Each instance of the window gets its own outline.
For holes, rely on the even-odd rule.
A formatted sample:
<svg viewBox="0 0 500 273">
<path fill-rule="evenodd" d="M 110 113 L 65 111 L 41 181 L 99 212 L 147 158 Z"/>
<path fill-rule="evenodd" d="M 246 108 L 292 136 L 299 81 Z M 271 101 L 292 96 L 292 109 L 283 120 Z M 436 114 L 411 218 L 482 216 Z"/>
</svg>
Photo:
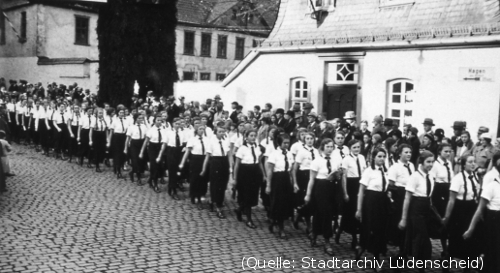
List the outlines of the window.
<svg viewBox="0 0 500 273">
<path fill-rule="evenodd" d="M 89 18 L 87 17 L 79 16 L 75 16 L 75 44 L 80 45 L 89 45 Z"/>
<path fill-rule="evenodd" d="M 211 73 L 200 73 L 200 80 L 205 81 L 210 81 Z"/>
<path fill-rule="evenodd" d="M 413 123 L 412 116 L 413 118 L 413 100 L 415 92 L 413 83 L 408 80 L 397 80 L 389 83 L 389 84 L 387 116 L 393 120 L 395 124 L 399 126 L 407 124 Z"/>
<path fill-rule="evenodd" d="M 225 79 L 226 75 L 227 74 L 217 73 L 216 76 L 216 80 L 219 81 L 223 81 Z"/>
<path fill-rule="evenodd" d="M 185 31 L 184 34 L 184 54 L 187 55 L 194 55 L 194 32 L 190 31 Z"/>
<path fill-rule="evenodd" d="M 243 38 L 236 38 L 236 42 L 235 59 L 238 60 L 242 60 L 244 57 L 244 53 L 245 39 Z"/>
<path fill-rule="evenodd" d="M 21 42 L 25 42 L 26 41 L 27 33 L 27 23 L 26 12 L 21 12 L 21 16 L 20 31 L 20 40 Z"/>
<path fill-rule="evenodd" d="M 298 79 L 293 79 L 291 82 L 291 106 L 298 104 L 302 107 L 306 102 L 309 102 L 309 85 L 308 81 L 304 78 L 296 78 Z"/>
<path fill-rule="evenodd" d="M 227 36 L 223 35 L 218 35 L 218 39 L 217 54 L 217 58 L 226 58 L 227 52 Z"/>
<path fill-rule="evenodd" d="M 195 72 L 187 71 L 183 71 L 183 80 L 186 81 L 193 81 L 194 79 Z"/>
<path fill-rule="evenodd" d="M 211 34 L 207 33 L 202 33 L 201 38 L 201 56 L 210 57 L 211 53 L 211 42 L 212 38 Z"/>
<path fill-rule="evenodd" d="M 331 84 L 358 84 L 358 63 L 328 63 L 328 77 L 327 82 Z"/>
<path fill-rule="evenodd" d="M 3 13 L 4 12 L 0 12 L 0 45 L 4 45 L 6 43 L 5 32 L 5 19 Z"/>
</svg>

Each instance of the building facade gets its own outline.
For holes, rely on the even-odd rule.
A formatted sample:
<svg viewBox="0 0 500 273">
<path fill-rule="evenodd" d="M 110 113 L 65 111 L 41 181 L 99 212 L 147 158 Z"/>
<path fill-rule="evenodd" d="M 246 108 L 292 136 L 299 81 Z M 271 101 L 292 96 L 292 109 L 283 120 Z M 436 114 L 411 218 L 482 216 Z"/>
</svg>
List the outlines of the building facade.
<svg viewBox="0 0 500 273">
<path fill-rule="evenodd" d="M 334 1 L 282 0 L 275 28 L 261 46 L 253 50 L 226 78 L 223 83 L 226 93 L 234 94 L 236 100 L 242 101 L 247 109 L 268 102 L 278 107 L 289 108 L 298 103 L 311 102 L 315 105 L 314 111 L 326 114 L 328 118 L 342 118 L 347 110 L 355 110 L 359 121 L 366 118 L 370 123 L 376 114 L 391 118 L 401 125 L 409 123 L 421 130 L 424 118 L 433 118 L 437 128 L 442 128 L 451 136 L 453 121 L 462 120 L 467 121 L 468 128 L 474 135 L 479 126 L 488 126 L 493 134 L 498 130 L 500 106 L 500 10 L 498 1 L 480 0 L 342 0 Z"/>
</svg>

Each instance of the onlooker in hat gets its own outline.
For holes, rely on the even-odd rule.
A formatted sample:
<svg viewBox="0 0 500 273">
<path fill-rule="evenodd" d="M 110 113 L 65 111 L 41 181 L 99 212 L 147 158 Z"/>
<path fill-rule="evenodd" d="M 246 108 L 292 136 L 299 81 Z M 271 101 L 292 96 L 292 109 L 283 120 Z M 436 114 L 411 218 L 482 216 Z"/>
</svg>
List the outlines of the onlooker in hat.
<svg viewBox="0 0 500 273">
<path fill-rule="evenodd" d="M 309 125 L 309 120 L 308 116 L 311 112 L 314 107 L 313 104 L 308 102 L 309 103 L 305 103 L 303 107 L 302 120 L 302 124 L 301 122 L 300 127 L 302 127 L 307 128 Z M 316 116 L 315 119 L 316 121 Z"/>
<path fill-rule="evenodd" d="M 476 160 L 477 172 L 479 177 L 482 182 L 482 178 L 486 172 L 492 158 L 494 149 L 493 145 L 491 144 L 492 140 L 492 135 L 489 133 L 483 133 L 480 137 L 480 145 L 473 148 L 472 153 Z"/>
<path fill-rule="evenodd" d="M 273 107 L 272 104 L 268 103 L 266 103 L 264 108 L 265 109 L 261 111 L 264 113 L 265 112 L 271 112 Z"/>
<path fill-rule="evenodd" d="M 221 96 L 217 94 L 216 96 L 215 94 L 214 100 L 216 103 L 217 105 L 221 100 Z"/>
<path fill-rule="evenodd" d="M 422 152 L 425 150 L 432 152 L 435 155 L 437 155 L 437 152 L 438 146 L 435 140 L 434 139 L 434 135 L 432 134 L 425 134 L 422 139 L 421 143 L 420 144 L 420 152 Z"/>
<path fill-rule="evenodd" d="M 340 130 L 344 132 L 345 136 L 344 141 L 344 143 L 348 143 L 349 141 L 353 139 L 353 131 L 354 131 L 350 124 L 346 121 L 343 121 L 340 126 Z"/>
<path fill-rule="evenodd" d="M 333 126 L 330 122 L 324 121 L 320 123 L 320 135 L 318 139 L 318 143 L 320 143 L 324 140 L 323 139 L 331 138 L 329 139 L 334 139 L 336 132 L 333 127 Z"/>
<path fill-rule="evenodd" d="M 459 140 L 457 142 L 456 140 L 457 146 L 455 154 L 455 173 L 459 173 L 462 169 L 461 167 L 460 160 L 464 155 L 473 153 L 472 152 L 472 148 L 474 147 L 474 144 L 472 140 L 469 132 L 464 130 L 461 135 Z"/>
<path fill-rule="evenodd" d="M 231 121 L 235 124 L 239 123 L 238 122 L 238 114 L 237 109 L 239 105 L 237 101 L 231 103 L 231 108 L 233 111 L 230 116 Z"/>
<path fill-rule="evenodd" d="M 457 154 L 457 148 L 459 141 L 460 143 L 462 133 L 465 129 L 464 123 L 461 121 L 455 121 L 452 127 L 453 129 L 453 134 L 454 134 L 451 138 L 451 143 L 453 151 Z"/>
<path fill-rule="evenodd" d="M 420 141 L 418 137 L 418 129 L 415 127 L 411 127 L 408 132 L 407 141 L 407 142 L 412 148 L 412 149 L 411 161 L 414 165 L 416 169 L 418 166 L 418 160 L 420 153 Z"/>
<path fill-rule="evenodd" d="M 284 127 L 285 133 L 289 134 L 290 135 L 292 139 L 291 140 L 292 143 L 296 141 L 295 140 L 294 136 L 292 136 L 292 134 L 296 127 L 295 118 L 294 120 L 295 113 L 292 111 L 287 111 L 285 115 L 284 114 L 285 123 Z"/>
<path fill-rule="evenodd" d="M 388 138 L 390 138 L 392 137 L 393 127 L 394 123 L 392 119 L 388 118 L 387 117 L 384 121 L 385 132 Z"/>
<path fill-rule="evenodd" d="M 294 116 L 297 118 L 299 116 L 301 116 L 301 108 L 299 104 L 294 104 L 292 108 L 290 109 L 294 112 Z"/>
<path fill-rule="evenodd" d="M 433 119 L 429 118 L 425 118 L 423 124 L 424 131 L 419 137 L 420 142 L 422 143 L 423 142 L 423 138 L 426 134 L 433 135 L 432 127 L 436 125 L 433 123 Z"/>
<path fill-rule="evenodd" d="M 320 133 L 321 132 L 319 124 L 317 122 L 317 115 L 315 112 L 311 112 L 307 115 L 308 123 L 307 130 L 311 132 L 313 132 L 316 137 L 316 141 L 319 139 Z M 319 144 L 318 142 L 317 144 Z"/>
<path fill-rule="evenodd" d="M 341 124 L 341 120 L 339 118 L 335 118 L 331 120 L 330 123 L 331 124 L 333 128 L 335 133 L 341 130 L 340 126 Z"/>
<path fill-rule="evenodd" d="M 350 128 L 357 128 L 356 123 L 356 115 L 354 111 L 347 111 L 345 114 L 344 118 L 347 123 L 352 127 Z M 347 141 L 346 142 L 347 144 Z"/>
<path fill-rule="evenodd" d="M 434 139 L 438 145 L 442 142 L 445 137 L 445 133 L 443 129 L 439 128 L 435 130 L 434 135 Z"/>
<path fill-rule="evenodd" d="M 405 142 L 402 138 L 402 132 L 398 129 L 394 129 L 392 132 L 392 138 L 396 141 L 395 143 L 396 147 L 397 147 Z"/>
<path fill-rule="evenodd" d="M 8 91 L 11 92 L 18 92 L 18 90 L 17 81 L 13 80 L 9 80 L 10 85 Z"/>
<path fill-rule="evenodd" d="M 4 78 L 0 78 L 0 88 L 3 87 L 6 89 L 7 88 L 6 83 Z"/>
<path fill-rule="evenodd" d="M 372 135 L 377 134 L 379 134 L 382 140 L 384 140 L 387 138 L 387 134 L 386 133 L 385 128 L 383 125 L 383 117 L 380 115 L 376 115 L 378 116 L 375 116 L 372 123 L 373 123 L 373 126 Z"/>
<path fill-rule="evenodd" d="M 280 128 L 284 128 L 286 122 L 284 118 L 284 109 L 280 108 L 278 108 L 275 113 L 277 119 L 276 120 L 275 125 Z"/>
</svg>

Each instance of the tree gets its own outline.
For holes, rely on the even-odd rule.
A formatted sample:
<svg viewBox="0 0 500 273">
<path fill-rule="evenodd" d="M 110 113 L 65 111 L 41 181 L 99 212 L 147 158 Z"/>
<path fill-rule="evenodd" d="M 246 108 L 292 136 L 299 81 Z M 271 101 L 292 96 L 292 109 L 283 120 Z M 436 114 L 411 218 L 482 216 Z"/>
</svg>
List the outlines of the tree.
<svg viewBox="0 0 500 273">
<path fill-rule="evenodd" d="M 115 105 L 122 103 L 128 105 L 133 92 L 133 83 L 137 80 L 140 86 L 142 95 L 149 89 L 153 91 L 156 96 L 167 96 L 173 94 L 173 83 L 178 80 L 175 58 L 175 28 L 177 23 L 176 14 L 176 0 L 165 1 L 160 4 L 138 4 L 136 0 L 108 0 L 108 4 L 102 5 L 99 10 L 99 17 L 97 27 L 97 31 L 99 43 L 99 66 L 100 82 L 98 96 L 100 102 L 109 102 Z"/>
</svg>

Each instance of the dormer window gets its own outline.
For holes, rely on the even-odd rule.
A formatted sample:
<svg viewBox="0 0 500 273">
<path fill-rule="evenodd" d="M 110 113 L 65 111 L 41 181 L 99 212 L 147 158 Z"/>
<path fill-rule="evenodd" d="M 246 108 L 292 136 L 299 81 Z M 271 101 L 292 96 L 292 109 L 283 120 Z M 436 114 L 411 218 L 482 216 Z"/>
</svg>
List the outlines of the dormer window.
<svg viewBox="0 0 500 273">
<path fill-rule="evenodd" d="M 329 12 L 334 10 L 336 5 L 336 0 L 306 0 L 308 3 L 309 10 L 311 13 L 315 11 L 317 12 L 320 11 L 324 11 Z"/>
</svg>

